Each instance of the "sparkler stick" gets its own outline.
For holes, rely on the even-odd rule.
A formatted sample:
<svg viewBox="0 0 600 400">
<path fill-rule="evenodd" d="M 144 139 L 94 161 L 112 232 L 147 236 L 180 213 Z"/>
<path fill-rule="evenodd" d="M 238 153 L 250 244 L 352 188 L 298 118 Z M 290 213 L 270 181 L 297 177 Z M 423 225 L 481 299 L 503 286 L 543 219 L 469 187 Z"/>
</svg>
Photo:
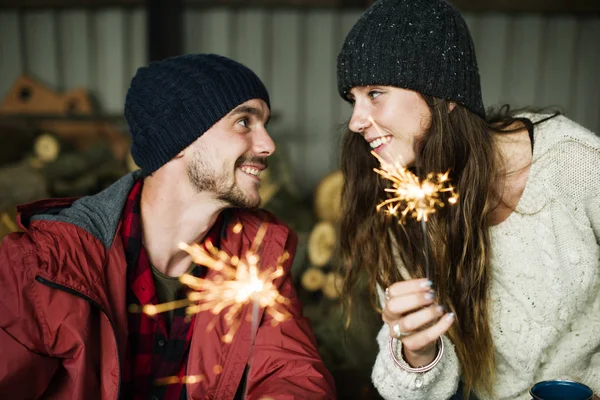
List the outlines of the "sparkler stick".
<svg viewBox="0 0 600 400">
<path fill-rule="evenodd" d="M 214 307 L 212 312 L 217 313 L 226 307 L 230 307 L 225 317 L 226 321 L 232 325 L 230 330 L 223 338 L 225 342 L 230 342 L 239 325 L 239 316 L 243 305 L 252 302 L 251 336 L 248 363 L 248 369 L 244 386 L 244 398 L 247 398 L 248 384 L 253 364 L 252 359 L 255 340 L 259 322 L 259 311 L 262 306 L 273 318 L 273 322 L 277 323 L 289 318 L 290 314 L 284 309 L 278 309 L 278 305 L 287 304 L 289 300 L 279 294 L 274 284 L 275 279 L 283 275 L 282 263 L 290 257 L 286 251 L 279 259 L 274 271 L 270 270 L 259 272 L 258 265 L 259 261 L 258 250 L 266 233 L 267 225 L 263 224 L 259 229 L 251 247 L 244 260 L 240 260 L 236 257 L 229 258 L 226 254 L 213 247 L 211 243 L 207 243 L 208 253 L 201 247 L 196 245 L 190 246 L 183 244 L 179 246 L 189 253 L 195 261 L 216 269 L 233 280 L 225 280 L 212 287 L 213 294 L 219 295 L 219 300 L 206 302 L 202 305 L 195 306 L 201 309 L 211 303 Z M 182 282 L 188 281 L 187 285 L 199 291 L 190 295 L 190 300 L 206 300 L 207 292 L 201 290 L 204 284 L 211 284 L 215 282 L 188 276 L 182 277 Z M 238 232 L 242 231 L 240 226 Z M 217 290 L 221 288 L 225 290 Z"/>
<path fill-rule="evenodd" d="M 448 202 L 455 205 L 458 196 L 448 181 L 448 173 L 429 173 L 423 180 L 405 168 L 400 157 L 395 158 L 394 164 L 387 162 L 372 150 L 372 154 L 380 161 L 381 169 L 375 168 L 375 172 L 392 183 L 392 188 L 384 189 L 392 196 L 377 205 L 377 212 L 384 208 L 389 215 L 397 216 L 399 209 L 403 207 L 399 217 L 399 223 L 403 223 L 407 217 L 412 217 L 421 222 L 421 228 L 423 235 L 425 259 L 425 277 L 430 279 L 429 266 L 429 249 L 426 224 L 429 215 L 435 213 L 437 208 L 445 207 L 441 197 L 442 193 L 451 193 Z M 382 138 L 384 136 L 373 119 L 369 116 L 370 121 Z"/>
<path fill-rule="evenodd" d="M 428 239 L 426 227 L 426 220 L 422 218 L 421 223 L 421 227 L 423 235 L 424 246 L 425 258 L 425 276 L 428 280 L 432 280 L 429 272 L 429 252 Z"/>
<path fill-rule="evenodd" d="M 248 388 L 248 384 L 253 363 L 252 362 L 252 358 L 254 350 L 254 343 L 258 326 L 259 303 L 255 299 L 253 302 L 252 317 L 251 344 L 249 356 L 248 361 L 248 369 L 244 386 L 244 392 L 243 399 L 247 399 Z"/>
</svg>

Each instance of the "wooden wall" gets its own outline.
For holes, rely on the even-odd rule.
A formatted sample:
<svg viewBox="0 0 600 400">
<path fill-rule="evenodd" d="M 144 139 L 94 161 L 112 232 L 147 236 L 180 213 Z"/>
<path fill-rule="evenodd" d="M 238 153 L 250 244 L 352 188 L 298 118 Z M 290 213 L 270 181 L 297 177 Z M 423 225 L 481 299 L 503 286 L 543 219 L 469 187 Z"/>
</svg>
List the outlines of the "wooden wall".
<svg viewBox="0 0 600 400">
<path fill-rule="evenodd" d="M 184 52 L 216 52 L 232 57 L 248 65 L 264 80 L 271 93 L 274 112 L 279 116 L 270 129 L 279 149 L 289 157 L 299 188 L 308 195 L 317 181 L 338 165 L 339 130 L 350 114 L 350 107 L 337 97 L 335 75 L 335 58 L 346 33 L 359 16 L 361 11 L 319 8 L 220 8 L 186 8 L 183 22 Z M 567 115 L 595 132 L 600 134 L 600 79 L 595 71 L 600 63 L 600 17 L 579 15 L 492 13 L 469 12 L 466 17 L 475 41 L 482 79 L 484 101 L 487 106 L 505 102 L 518 106 L 561 106 Z M 83 86 L 89 88 L 107 113 L 120 113 L 129 81 L 138 67 L 147 61 L 146 16 L 143 8 L 111 8 L 93 9 L 0 10 L 0 96 L 4 95 L 16 77 L 25 71 L 60 90 Z"/>
</svg>

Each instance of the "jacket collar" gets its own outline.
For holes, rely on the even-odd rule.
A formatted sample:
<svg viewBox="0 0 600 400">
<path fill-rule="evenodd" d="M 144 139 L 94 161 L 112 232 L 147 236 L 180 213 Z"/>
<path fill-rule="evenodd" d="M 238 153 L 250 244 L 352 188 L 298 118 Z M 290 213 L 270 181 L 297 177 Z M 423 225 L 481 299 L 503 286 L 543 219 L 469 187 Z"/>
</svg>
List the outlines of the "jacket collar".
<svg viewBox="0 0 600 400">
<path fill-rule="evenodd" d="M 88 232 L 100 241 L 106 249 L 110 248 L 114 239 L 120 220 L 122 210 L 128 195 L 135 182 L 142 178 L 141 171 L 135 171 L 124 176 L 112 185 L 97 194 L 80 198 L 54 199 L 42 200 L 17 207 L 18 217 L 17 222 L 24 231 L 28 230 L 32 221 L 39 220 L 63 222 L 72 224 Z"/>
</svg>

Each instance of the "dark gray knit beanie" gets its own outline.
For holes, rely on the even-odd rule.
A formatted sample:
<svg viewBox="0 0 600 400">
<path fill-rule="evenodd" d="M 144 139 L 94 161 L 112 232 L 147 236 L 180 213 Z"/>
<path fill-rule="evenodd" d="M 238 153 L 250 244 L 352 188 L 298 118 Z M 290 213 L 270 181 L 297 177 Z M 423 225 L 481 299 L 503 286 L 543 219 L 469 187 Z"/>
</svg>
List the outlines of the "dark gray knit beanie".
<svg viewBox="0 0 600 400">
<path fill-rule="evenodd" d="M 337 69 L 338 89 L 340 95 L 346 100 L 348 91 L 355 86 L 376 85 L 393 86 L 413 90 L 420 93 L 454 101 L 462 105 L 483 118 L 485 114 L 481 93 L 480 81 L 474 47 L 467 25 L 458 11 L 445 0 L 378 0 L 360 18 L 348 34 L 338 57 Z"/>
<path fill-rule="evenodd" d="M 265 101 L 270 108 L 268 92 L 258 76 L 247 67 L 231 59 L 213 54 L 188 54 L 152 63 L 148 66 L 139 68 L 131 82 L 126 98 L 124 113 L 132 136 L 132 157 L 145 175 L 149 175 L 173 158 L 237 106 L 251 99 L 257 98 Z"/>
</svg>

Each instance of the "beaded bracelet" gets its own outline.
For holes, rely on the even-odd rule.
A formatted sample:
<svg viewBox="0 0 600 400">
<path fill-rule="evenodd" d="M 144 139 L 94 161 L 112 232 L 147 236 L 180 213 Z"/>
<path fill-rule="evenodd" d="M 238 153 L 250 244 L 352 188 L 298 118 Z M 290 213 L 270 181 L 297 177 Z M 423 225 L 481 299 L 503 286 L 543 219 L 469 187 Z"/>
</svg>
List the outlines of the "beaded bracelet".
<svg viewBox="0 0 600 400">
<path fill-rule="evenodd" d="M 442 338 L 438 338 L 438 352 L 436 357 L 431 363 L 427 365 L 414 368 L 407 363 L 403 360 L 399 360 L 396 356 L 394 350 L 393 342 L 396 338 L 390 337 L 389 345 L 389 349 L 393 360 L 396 366 L 407 372 L 412 373 L 424 373 L 429 371 L 435 367 L 440 361 L 442 357 L 444 350 L 444 346 Z"/>
</svg>

